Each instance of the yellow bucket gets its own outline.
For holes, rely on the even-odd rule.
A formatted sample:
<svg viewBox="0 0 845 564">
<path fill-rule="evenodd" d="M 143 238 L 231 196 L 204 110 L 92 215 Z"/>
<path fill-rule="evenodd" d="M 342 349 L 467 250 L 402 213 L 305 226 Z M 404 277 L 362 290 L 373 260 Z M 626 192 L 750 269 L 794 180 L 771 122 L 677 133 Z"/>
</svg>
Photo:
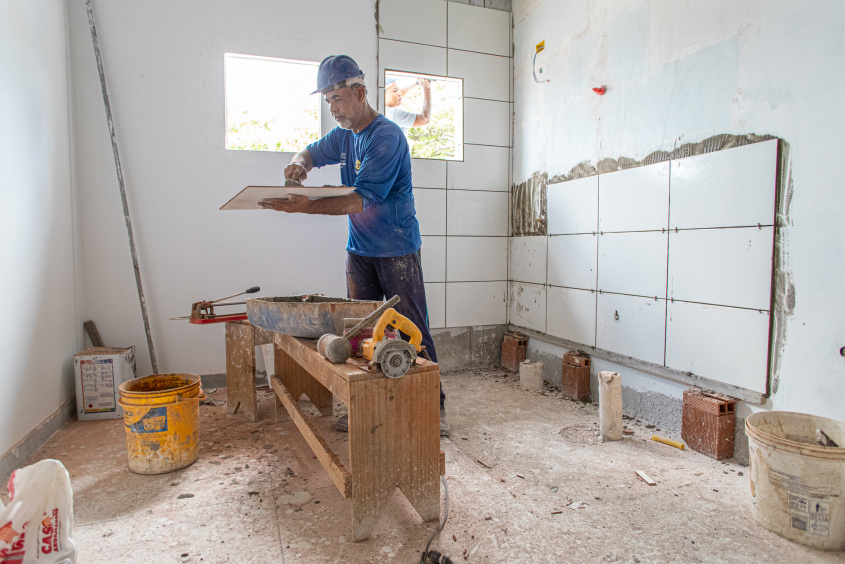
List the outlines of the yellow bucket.
<svg viewBox="0 0 845 564">
<path fill-rule="evenodd" d="M 158 374 L 125 382 L 119 386 L 119 402 L 123 409 L 127 443 L 129 469 L 136 474 L 158 474 L 170 472 L 186 467 L 196 461 L 199 455 L 198 430 L 199 425 L 198 410 L 199 401 L 205 398 L 201 388 L 200 376 L 188 374 Z"/>
</svg>

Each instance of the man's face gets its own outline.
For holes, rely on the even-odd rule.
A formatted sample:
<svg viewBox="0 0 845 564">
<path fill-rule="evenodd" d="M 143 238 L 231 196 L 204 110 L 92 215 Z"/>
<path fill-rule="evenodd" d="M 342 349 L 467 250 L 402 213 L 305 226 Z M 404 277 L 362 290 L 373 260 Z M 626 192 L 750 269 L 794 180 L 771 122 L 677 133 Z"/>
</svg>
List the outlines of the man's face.
<svg viewBox="0 0 845 564">
<path fill-rule="evenodd" d="M 330 108 L 330 112 L 341 128 L 348 129 L 352 129 L 353 124 L 357 121 L 364 107 L 363 103 L 358 101 L 356 94 L 358 89 L 349 87 L 345 87 L 331 91 L 325 95 L 325 99 Z"/>
<path fill-rule="evenodd" d="M 402 93 L 398 86 L 397 82 L 394 82 L 386 88 L 385 97 L 385 103 L 386 107 L 397 107 L 401 105 L 402 99 Z"/>
</svg>

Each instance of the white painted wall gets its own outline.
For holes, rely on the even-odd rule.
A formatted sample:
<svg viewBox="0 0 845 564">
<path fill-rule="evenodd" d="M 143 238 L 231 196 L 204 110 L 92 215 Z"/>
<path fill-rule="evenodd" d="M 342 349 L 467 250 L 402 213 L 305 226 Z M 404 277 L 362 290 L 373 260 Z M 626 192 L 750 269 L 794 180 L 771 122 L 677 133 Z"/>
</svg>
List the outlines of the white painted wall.
<svg viewBox="0 0 845 564">
<path fill-rule="evenodd" d="M 0 3 L 0 123 L 3 127 L 0 145 L 3 202 L 0 206 L 0 294 L 3 298 L 3 327 L 0 342 L 0 456 L 21 440 L 74 394 L 72 357 L 82 344 L 81 318 L 77 308 L 78 270 L 75 264 L 74 204 L 71 187 L 71 155 L 65 2 L 61 0 L 5 0 Z"/>
<path fill-rule="evenodd" d="M 845 16 L 845 4 L 829 1 L 794 2 L 750 0 L 648 2 L 643 0 L 592 1 L 514 0 L 514 183 L 520 183 L 536 172 L 564 174 L 580 162 L 622 157 L 640 159 L 655 150 L 670 150 L 676 145 L 703 140 L 714 134 L 773 134 L 791 145 L 793 190 L 783 233 L 784 271 L 795 288 L 795 307 L 787 320 L 785 345 L 773 372 L 773 395 L 764 408 L 805 412 L 844 420 L 845 359 L 838 354 L 845 334 L 845 320 L 842 315 L 845 236 L 842 229 L 845 200 L 839 163 L 845 146 L 842 136 L 845 118 L 837 92 L 845 88 L 845 76 L 835 71 L 845 64 L 840 24 Z M 535 43 L 546 40 L 546 51 L 539 57 L 550 83 L 536 84 L 531 74 Z M 607 95 L 597 96 L 590 88 L 607 84 Z M 667 395 L 678 395 L 673 383 L 662 387 Z M 742 406 L 740 416 L 751 408 Z"/>
<path fill-rule="evenodd" d="M 291 154 L 224 150 L 223 54 L 227 52 L 316 61 L 332 54 L 349 54 L 359 63 L 370 81 L 371 104 L 376 105 L 376 48 L 375 0 L 307 0 L 187 1 L 181 2 L 112 0 L 94 3 L 95 15 L 156 351 L 159 372 L 221 373 L 225 371 L 223 325 L 198 326 L 168 318 L 189 314 L 191 302 L 222 297 L 259 284 L 265 297 L 317 292 L 344 297 L 347 218 L 293 215 L 264 211 L 222 212 L 217 209 L 245 186 L 280 184 Z M 90 34 L 83 0 L 72 0 L 68 3 L 72 58 L 77 163 L 76 188 L 79 198 L 83 269 L 85 273 L 84 317 L 95 320 L 106 345 L 136 345 L 139 377 L 151 372 Z M 337 168 L 308 176 L 307 186 L 340 182 Z M 334 125 L 326 110 L 323 115 L 324 133 Z M 290 88 L 313 90 L 313 84 L 289 84 Z"/>
</svg>

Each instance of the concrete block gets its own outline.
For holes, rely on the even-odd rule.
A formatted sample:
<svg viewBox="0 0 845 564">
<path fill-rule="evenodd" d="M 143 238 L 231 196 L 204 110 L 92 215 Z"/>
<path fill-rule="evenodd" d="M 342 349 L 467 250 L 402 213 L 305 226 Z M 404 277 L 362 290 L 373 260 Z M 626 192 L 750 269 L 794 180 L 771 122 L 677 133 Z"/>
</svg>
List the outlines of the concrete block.
<svg viewBox="0 0 845 564">
<path fill-rule="evenodd" d="M 471 338 L 471 360 L 473 364 L 480 365 L 499 365 L 501 354 L 501 346 L 506 330 L 506 325 L 494 325 L 492 326 L 486 326 L 472 327 Z"/>
<path fill-rule="evenodd" d="M 436 329 L 431 331 L 437 352 L 438 360 L 441 371 L 449 371 L 458 370 L 471 365 L 472 361 L 472 329 L 468 327 L 456 328 Z"/>
<path fill-rule="evenodd" d="M 519 366 L 520 384 L 522 391 L 542 391 L 543 387 L 543 362 L 532 363 L 529 361 L 523 361 Z"/>
</svg>

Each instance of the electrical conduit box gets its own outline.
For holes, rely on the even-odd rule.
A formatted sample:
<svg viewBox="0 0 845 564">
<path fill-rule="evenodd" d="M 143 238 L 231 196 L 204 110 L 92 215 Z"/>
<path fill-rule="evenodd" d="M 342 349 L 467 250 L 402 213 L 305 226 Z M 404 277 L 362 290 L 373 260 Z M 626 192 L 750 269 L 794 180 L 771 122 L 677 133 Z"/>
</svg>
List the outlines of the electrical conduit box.
<svg viewBox="0 0 845 564">
<path fill-rule="evenodd" d="M 79 420 L 119 419 L 123 418 L 123 409 L 118 403 L 120 384 L 136 378 L 135 351 L 134 346 L 125 348 L 92 347 L 74 355 L 74 371 L 75 375 L 77 415 Z"/>
</svg>

